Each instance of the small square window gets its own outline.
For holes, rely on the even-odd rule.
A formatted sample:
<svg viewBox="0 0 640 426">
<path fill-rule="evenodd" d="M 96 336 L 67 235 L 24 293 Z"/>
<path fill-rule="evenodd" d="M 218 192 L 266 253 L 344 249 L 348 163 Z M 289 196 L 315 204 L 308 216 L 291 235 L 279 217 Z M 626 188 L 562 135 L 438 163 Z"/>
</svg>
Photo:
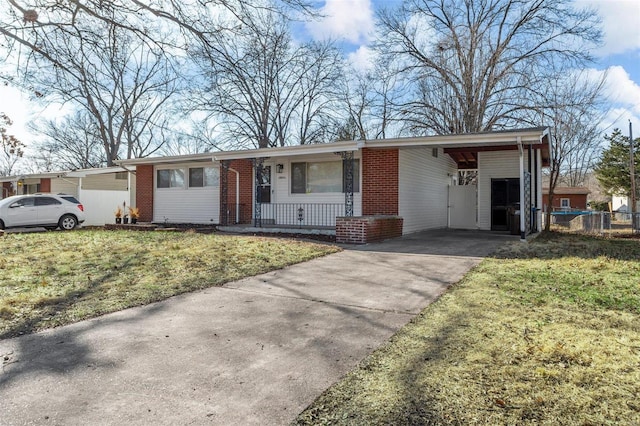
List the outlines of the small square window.
<svg viewBox="0 0 640 426">
<path fill-rule="evenodd" d="M 436 158 L 438 157 L 439 151 L 438 153 L 438 148 L 432 148 L 432 156 Z"/>
<path fill-rule="evenodd" d="M 560 204 L 561 208 L 565 208 L 566 209 L 570 208 L 570 199 L 568 198 L 561 198 L 560 200 Z"/>
<path fill-rule="evenodd" d="M 184 187 L 184 173 L 182 169 L 162 169 L 157 171 L 157 188 L 171 188 Z"/>
<path fill-rule="evenodd" d="M 217 168 L 207 167 L 203 168 L 202 167 L 198 168 L 189 168 L 189 187 L 204 187 L 219 186 L 219 172 Z"/>
<path fill-rule="evenodd" d="M 118 180 L 128 180 L 128 172 L 124 171 L 126 172 L 116 172 L 115 175 L 115 179 Z"/>
</svg>

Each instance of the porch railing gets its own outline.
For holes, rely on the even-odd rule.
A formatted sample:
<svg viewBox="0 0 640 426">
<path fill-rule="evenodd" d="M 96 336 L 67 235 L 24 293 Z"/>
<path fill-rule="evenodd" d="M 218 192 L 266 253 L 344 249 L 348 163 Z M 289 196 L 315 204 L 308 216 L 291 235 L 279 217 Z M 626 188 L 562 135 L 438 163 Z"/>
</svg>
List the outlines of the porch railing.
<svg viewBox="0 0 640 426">
<path fill-rule="evenodd" d="M 264 203 L 260 205 L 261 211 L 261 224 L 256 224 L 259 226 L 273 226 L 273 225 L 305 227 L 335 227 L 336 221 L 336 217 L 345 215 L 345 205 L 340 203 Z"/>
</svg>

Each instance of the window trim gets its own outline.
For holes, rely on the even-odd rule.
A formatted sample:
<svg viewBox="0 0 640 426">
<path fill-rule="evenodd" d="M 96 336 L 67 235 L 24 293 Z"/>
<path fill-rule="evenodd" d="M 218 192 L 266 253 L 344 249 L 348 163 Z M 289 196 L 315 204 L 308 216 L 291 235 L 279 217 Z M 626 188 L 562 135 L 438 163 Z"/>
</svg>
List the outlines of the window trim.
<svg viewBox="0 0 640 426">
<path fill-rule="evenodd" d="M 566 209 L 570 209 L 571 207 L 571 199 L 569 198 L 560 198 L 560 208 Z M 567 205 L 564 205 L 565 200 Z"/>
</svg>

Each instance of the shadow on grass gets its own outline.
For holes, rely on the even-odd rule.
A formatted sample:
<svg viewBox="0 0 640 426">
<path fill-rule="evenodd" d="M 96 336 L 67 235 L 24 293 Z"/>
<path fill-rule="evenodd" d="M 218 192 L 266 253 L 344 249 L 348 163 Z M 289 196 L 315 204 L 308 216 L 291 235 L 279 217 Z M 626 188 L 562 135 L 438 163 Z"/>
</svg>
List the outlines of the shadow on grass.
<svg viewBox="0 0 640 426">
<path fill-rule="evenodd" d="M 48 331 L 37 334 L 30 334 L 43 328 L 42 324 L 56 312 L 64 312 L 72 308 L 74 304 L 79 298 L 90 296 L 97 291 L 101 284 L 114 277 L 123 267 L 127 267 L 129 262 L 125 262 L 118 270 L 113 270 L 96 279 L 92 279 L 89 285 L 85 289 L 69 292 L 63 297 L 56 298 L 43 307 L 42 311 L 39 315 L 26 318 L 11 327 L 0 335 L 0 357 L 2 357 L 2 374 L 0 374 L 0 388 L 24 375 L 30 375 L 39 371 L 58 374 L 66 374 L 75 369 L 85 368 L 93 363 L 92 350 L 82 342 L 81 336 L 90 329 L 96 326 L 110 325 L 114 322 L 129 322 L 138 320 L 138 318 L 126 319 L 110 319 L 105 323 L 86 322 L 58 331 Z M 145 315 L 161 309 L 161 305 L 156 304 L 149 310 L 144 311 Z M 101 362 L 102 367 L 108 366 Z"/>
<path fill-rule="evenodd" d="M 451 347 L 458 347 L 465 342 L 458 341 L 456 331 L 470 320 L 466 315 L 456 315 L 448 318 L 444 326 L 440 327 L 435 335 L 427 339 L 421 339 L 420 346 L 428 349 L 415 353 L 408 347 L 406 352 L 393 348 L 401 338 L 399 334 L 393 338 L 391 346 L 376 352 L 362 363 L 343 380 L 326 391 L 295 420 L 294 424 L 299 425 L 333 424 L 338 425 L 431 425 L 462 424 L 456 417 L 455 412 L 441 410 L 442 402 L 437 397 L 441 390 L 432 384 L 427 386 L 420 380 L 421 372 L 429 363 L 456 362 L 451 356 Z M 407 364 L 398 369 L 392 365 L 397 362 Z M 387 351 L 395 351 L 392 355 Z"/>
<path fill-rule="evenodd" d="M 527 244 L 507 245 L 500 247 L 493 253 L 492 257 L 503 259 L 529 259 L 533 258 L 546 259 L 560 259 L 568 257 L 577 257 L 585 259 L 593 259 L 601 257 L 625 261 L 640 261 L 640 240 L 597 236 L 554 231 L 540 233 L 541 234 Z"/>
<path fill-rule="evenodd" d="M 100 285 L 106 283 L 120 273 L 122 269 L 129 267 L 133 261 L 133 257 L 131 257 L 116 269 L 112 269 L 107 273 L 97 278 L 90 279 L 88 285 L 84 288 L 68 292 L 63 296 L 49 299 L 39 305 L 40 313 L 36 315 L 31 315 L 19 321 L 0 334 L 0 340 L 32 333 L 44 329 L 43 325 L 57 313 L 65 313 L 70 310 L 79 299 L 88 297 L 100 291 Z M 93 316 L 94 317 L 105 313 L 101 313 Z"/>
</svg>

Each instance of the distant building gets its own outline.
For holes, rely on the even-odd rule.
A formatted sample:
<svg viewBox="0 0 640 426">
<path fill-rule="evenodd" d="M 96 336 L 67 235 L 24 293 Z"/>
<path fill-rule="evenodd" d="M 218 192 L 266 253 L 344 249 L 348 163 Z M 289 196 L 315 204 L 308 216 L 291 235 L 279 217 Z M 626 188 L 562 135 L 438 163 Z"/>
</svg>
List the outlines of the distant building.
<svg viewBox="0 0 640 426">
<path fill-rule="evenodd" d="M 591 191 L 585 187 L 556 187 L 554 192 L 553 205 L 549 206 L 549 187 L 543 187 L 543 207 L 546 211 L 550 206 L 552 210 L 587 210 L 587 197 Z"/>
</svg>

